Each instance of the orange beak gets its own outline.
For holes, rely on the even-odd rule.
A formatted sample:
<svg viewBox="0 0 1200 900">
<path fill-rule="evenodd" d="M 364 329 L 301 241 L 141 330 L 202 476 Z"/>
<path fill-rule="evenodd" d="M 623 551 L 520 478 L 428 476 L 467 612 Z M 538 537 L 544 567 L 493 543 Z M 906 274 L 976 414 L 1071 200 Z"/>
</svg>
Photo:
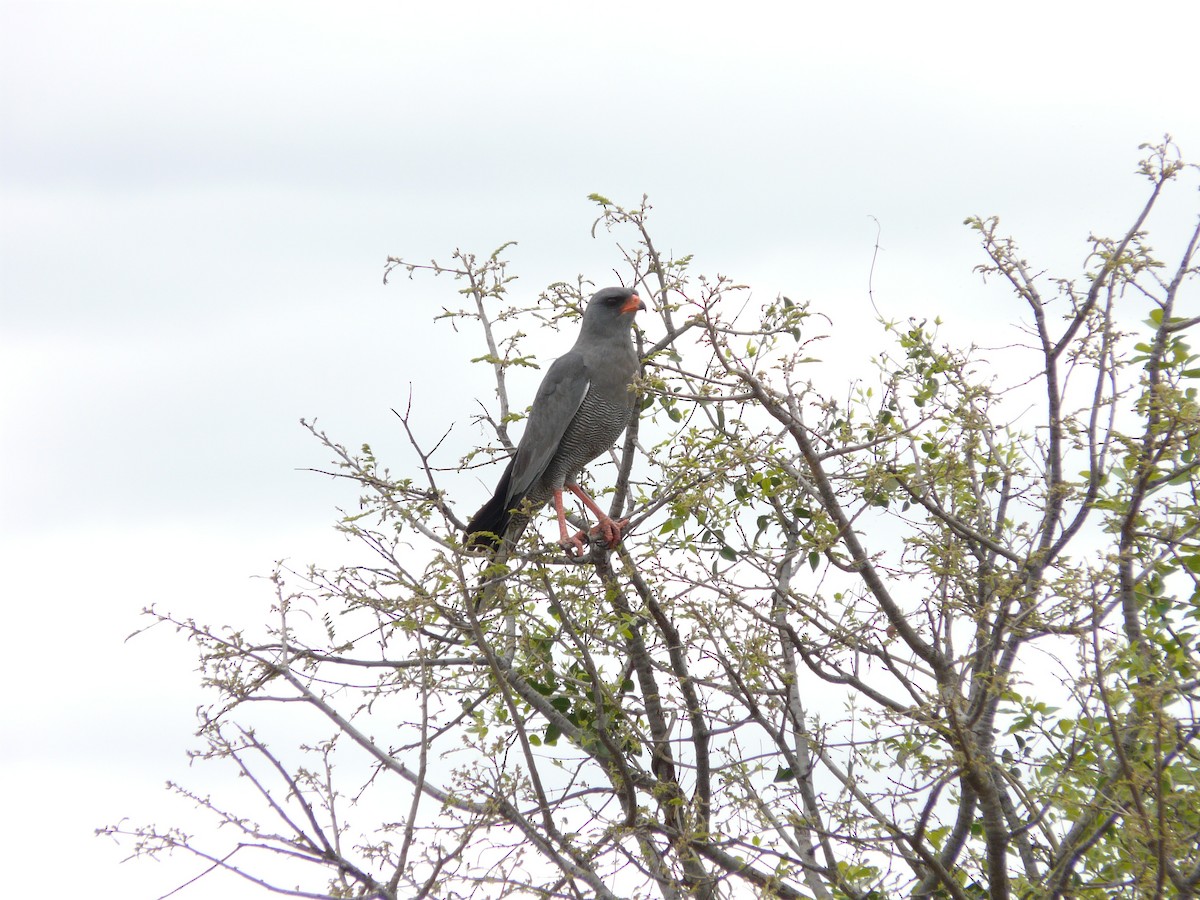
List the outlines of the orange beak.
<svg viewBox="0 0 1200 900">
<path fill-rule="evenodd" d="M 640 310 L 645 310 L 646 307 L 644 303 L 636 293 L 633 293 L 620 310 L 621 314 L 630 313 L 635 313 Z"/>
</svg>

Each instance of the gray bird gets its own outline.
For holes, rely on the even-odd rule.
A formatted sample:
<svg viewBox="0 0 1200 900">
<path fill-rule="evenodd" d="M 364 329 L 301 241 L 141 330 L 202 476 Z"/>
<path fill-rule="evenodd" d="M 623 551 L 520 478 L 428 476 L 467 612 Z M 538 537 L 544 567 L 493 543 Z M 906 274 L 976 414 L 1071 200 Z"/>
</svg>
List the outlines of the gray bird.
<svg viewBox="0 0 1200 900">
<path fill-rule="evenodd" d="M 562 499 L 564 488 L 577 496 L 598 519 L 598 529 L 611 548 L 619 541 L 621 524 L 611 519 L 575 482 L 581 469 L 615 443 L 629 421 L 635 399 L 630 387 L 640 365 L 630 332 L 636 312 L 647 308 L 633 289 L 604 288 L 592 296 L 584 313 L 579 336 L 571 349 L 551 365 L 537 390 L 520 444 L 502 476 L 494 494 L 466 526 L 468 547 L 498 549 L 502 542 L 515 543 L 534 512 L 553 499 L 559 526 L 561 547 L 582 557 L 584 550 L 584 531 L 569 537 Z"/>
</svg>

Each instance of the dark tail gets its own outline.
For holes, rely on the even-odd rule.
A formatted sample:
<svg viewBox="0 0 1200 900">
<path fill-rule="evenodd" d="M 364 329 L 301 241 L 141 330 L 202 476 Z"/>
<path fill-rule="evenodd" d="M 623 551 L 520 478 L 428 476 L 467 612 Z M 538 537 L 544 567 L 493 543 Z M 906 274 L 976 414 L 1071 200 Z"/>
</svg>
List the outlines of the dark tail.
<svg viewBox="0 0 1200 900">
<path fill-rule="evenodd" d="M 498 548 L 512 517 L 511 507 L 520 504 L 520 497 L 509 501 L 508 496 L 513 461 L 510 461 L 503 474 L 493 496 L 475 515 L 466 526 L 466 546 L 470 548 L 494 550 Z"/>
</svg>

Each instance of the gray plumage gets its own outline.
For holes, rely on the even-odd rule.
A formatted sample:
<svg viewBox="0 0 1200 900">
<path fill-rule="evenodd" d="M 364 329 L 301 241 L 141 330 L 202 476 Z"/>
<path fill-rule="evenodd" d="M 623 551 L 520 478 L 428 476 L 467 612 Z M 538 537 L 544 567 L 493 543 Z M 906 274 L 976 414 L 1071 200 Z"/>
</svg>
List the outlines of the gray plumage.
<svg viewBox="0 0 1200 900">
<path fill-rule="evenodd" d="M 579 496 L 599 518 L 605 535 L 619 534 L 619 529 L 575 483 L 581 469 L 615 443 L 630 419 L 635 398 L 630 386 L 638 371 L 639 363 L 630 330 L 637 310 L 646 308 L 632 288 L 606 288 L 592 296 L 584 313 L 579 336 L 572 348 L 549 367 L 535 396 L 522 438 L 492 497 L 468 523 L 466 530 L 470 546 L 496 548 L 502 540 L 515 543 L 532 513 L 553 498 L 559 507 L 564 487 Z M 582 553 L 581 541 L 567 538 L 565 518 L 558 516 L 562 540 Z"/>
</svg>

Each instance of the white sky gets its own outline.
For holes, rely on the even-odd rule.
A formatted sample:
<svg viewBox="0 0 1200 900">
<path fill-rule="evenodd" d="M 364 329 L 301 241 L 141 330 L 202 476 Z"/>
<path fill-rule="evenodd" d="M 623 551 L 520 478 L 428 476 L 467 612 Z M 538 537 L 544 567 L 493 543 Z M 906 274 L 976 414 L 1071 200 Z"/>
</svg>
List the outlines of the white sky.
<svg viewBox="0 0 1200 900">
<path fill-rule="evenodd" d="M 189 650 L 165 632 L 123 643 L 150 603 L 209 620 L 256 620 L 271 598 L 261 581 L 275 559 L 325 562 L 338 552 L 334 506 L 354 503 L 350 488 L 297 470 L 326 460 L 296 420 L 315 416 L 343 443 L 371 442 L 399 470 L 407 463 L 393 415 L 413 386 L 418 425 L 431 437 L 458 421 L 455 440 L 469 446 L 471 397 L 486 394 L 486 374 L 465 364 L 478 348 L 431 318 L 456 298 L 447 279 L 379 283 L 386 254 L 447 259 L 456 246 L 483 254 L 512 239 L 516 289 L 533 296 L 550 281 L 584 274 L 603 286 L 619 261 L 610 241 L 590 239 L 592 191 L 631 205 L 648 192 L 664 249 L 697 253 L 696 271 L 727 274 L 769 296 L 781 290 L 830 314 L 849 346 L 882 344 L 864 294 L 877 217 L 884 229 L 875 296 L 888 316 L 941 314 L 963 339 L 995 340 L 994 324 L 1012 319 L 1001 290 L 982 286 L 970 268 L 981 260 L 963 218 L 997 212 L 1035 263 L 1075 273 L 1088 231 L 1117 232 L 1142 202 L 1137 145 L 1170 131 L 1193 158 L 1200 158 L 1196 57 L 1200 4 L 1178 0 L 1140 7 L 1107 3 L 598 3 L 52 2 L 0 0 L 0 550 L 7 645 L 0 664 L 6 695 L 0 716 L 0 846 L 6 847 L 6 891 L 54 894 L 65 863 L 94 899 L 156 896 L 195 872 L 195 866 L 126 864 L 91 829 L 124 817 L 168 822 L 178 814 L 161 783 L 203 774 L 185 767 L 196 694 Z M 467 479 L 449 486 L 470 513 L 485 489 Z M 1196 211 L 1195 195 L 1181 197 L 1171 214 L 1183 222 Z M 217 882 L 182 895 L 211 896 Z"/>
</svg>

